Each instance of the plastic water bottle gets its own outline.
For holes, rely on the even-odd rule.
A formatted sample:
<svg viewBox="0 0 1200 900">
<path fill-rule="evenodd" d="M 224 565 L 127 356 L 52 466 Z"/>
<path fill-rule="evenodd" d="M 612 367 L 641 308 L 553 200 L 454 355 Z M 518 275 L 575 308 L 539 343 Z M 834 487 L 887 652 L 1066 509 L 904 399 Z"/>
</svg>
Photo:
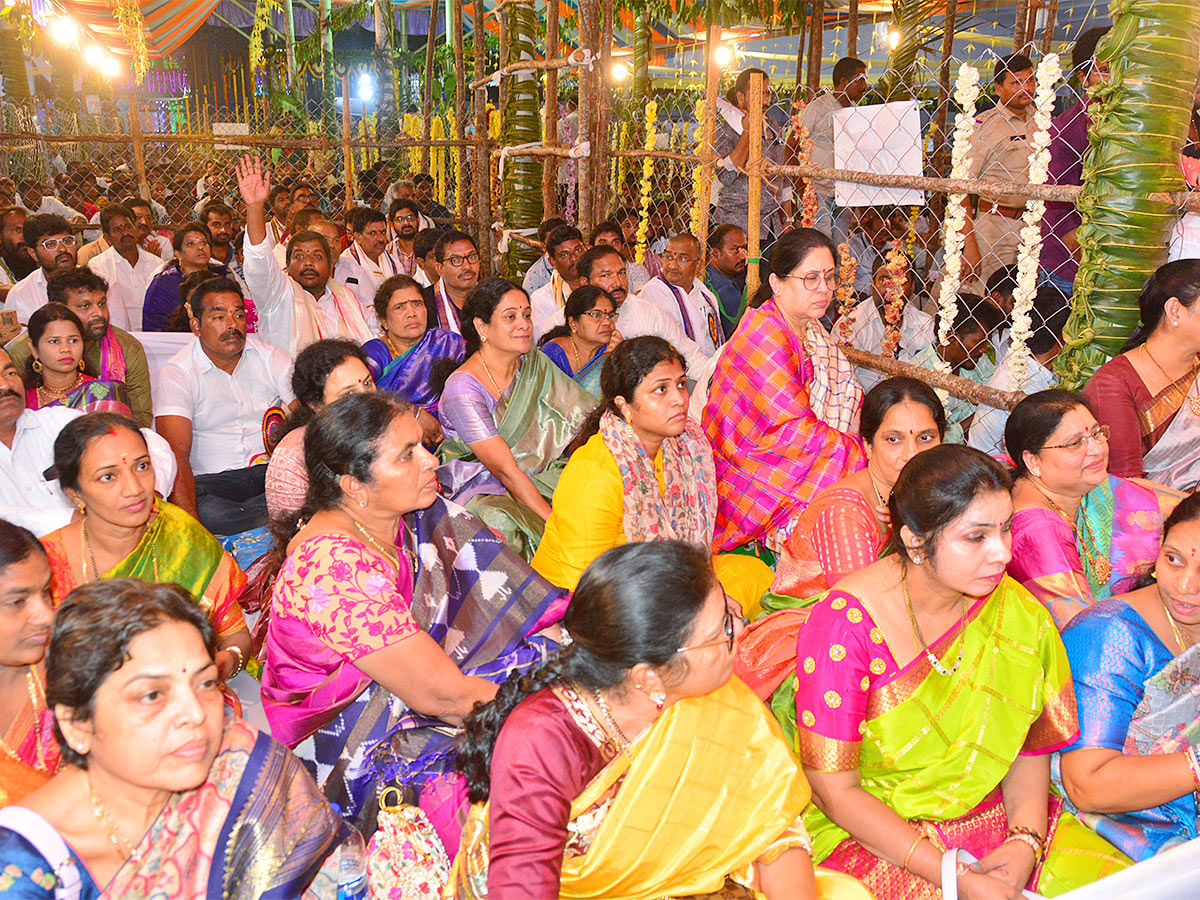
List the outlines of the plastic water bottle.
<svg viewBox="0 0 1200 900">
<path fill-rule="evenodd" d="M 366 868 L 364 840 L 357 829 L 351 829 L 349 835 L 344 841 L 339 849 L 338 881 L 337 900 L 365 900 L 368 896 L 368 881 Z"/>
</svg>

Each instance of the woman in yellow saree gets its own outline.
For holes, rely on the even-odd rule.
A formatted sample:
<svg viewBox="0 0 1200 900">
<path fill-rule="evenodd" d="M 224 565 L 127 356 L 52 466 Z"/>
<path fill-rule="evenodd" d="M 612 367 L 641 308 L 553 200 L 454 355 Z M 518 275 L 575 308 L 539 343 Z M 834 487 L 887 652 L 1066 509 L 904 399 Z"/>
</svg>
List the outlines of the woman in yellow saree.
<svg viewBox="0 0 1200 900">
<path fill-rule="evenodd" d="M 55 463 L 61 486 L 81 511 L 80 519 L 42 538 L 52 573 L 51 594 L 56 606 L 77 586 L 101 579 L 134 577 L 149 582 L 174 582 L 187 590 L 212 622 L 218 639 L 217 664 L 222 681 L 233 677 L 247 662 L 251 643 L 238 600 L 246 585 L 246 576 L 210 533 L 193 516 L 154 495 L 154 472 L 144 439 L 132 421 L 111 413 L 94 413 L 74 419 L 63 428 L 55 442 Z"/>
<path fill-rule="evenodd" d="M 830 873 L 815 879 L 800 817 L 811 795 L 774 722 L 745 686 L 731 678 L 733 650 L 742 627 L 715 577 L 707 550 L 678 540 L 628 544 L 603 553 L 583 574 L 564 621 L 574 643 L 525 676 L 508 680 L 492 702 L 465 720 L 466 742 L 458 757 L 474 803 L 451 880 L 457 898 L 563 897 L 611 900 L 709 895 L 810 900 L 815 897 L 868 898 L 852 880 Z"/>
<path fill-rule="evenodd" d="M 813 610 L 797 639 L 796 745 L 815 798 L 805 821 L 814 839 L 813 860 L 857 877 L 878 896 L 908 900 L 941 898 L 941 858 L 948 849 L 966 849 L 980 860 L 957 875 L 960 897 L 1017 899 L 1025 887 L 1053 897 L 1130 864 L 1128 858 L 1067 813 L 1050 794 L 1050 754 L 1073 741 L 1079 730 L 1067 656 L 1049 613 L 1031 595 L 1005 575 L 1011 544 L 1011 478 L 1005 469 L 981 452 L 959 445 L 942 445 L 915 456 L 902 471 L 889 504 L 894 531 L 889 555 L 842 580 Z"/>
</svg>

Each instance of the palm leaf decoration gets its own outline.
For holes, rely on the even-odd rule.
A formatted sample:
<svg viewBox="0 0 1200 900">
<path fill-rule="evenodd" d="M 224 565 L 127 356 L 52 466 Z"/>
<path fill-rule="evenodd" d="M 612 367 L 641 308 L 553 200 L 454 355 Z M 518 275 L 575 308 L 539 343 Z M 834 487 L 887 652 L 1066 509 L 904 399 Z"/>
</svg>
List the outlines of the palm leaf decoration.
<svg viewBox="0 0 1200 900">
<path fill-rule="evenodd" d="M 1118 353 L 1139 319 L 1138 295 L 1147 277 L 1165 261 L 1167 239 L 1177 214 L 1166 203 L 1145 199 L 1152 192 L 1182 190 L 1184 185 L 1179 162 L 1180 149 L 1186 137 L 1200 57 L 1200 4 L 1193 0 L 1112 0 L 1109 11 L 1114 24 L 1096 56 L 1110 65 L 1110 79 L 1096 89 L 1091 109 L 1090 149 L 1084 163 L 1084 188 L 1077 202 L 1083 221 L 1077 232 L 1082 260 L 1074 287 L 1073 310 L 1065 332 L 1066 346 L 1055 365 L 1065 385 L 1078 389 L 1107 358 Z"/>
<path fill-rule="evenodd" d="M 501 218 L 506 229 L 530 229 L 539 226 L 543 213 L 542 183 L 543 165 L 541 159 L 528 157 L 511 157 L 506 159 L 501 194 Z M 542 139 L 539 89 L 541 76 L 533 72 L 519 72 L 507 76 L 506 101 L 502 109 L 501 142 L 505 147 L 538 142 Z M 512 4 L 506 8 L 503 27 L 507 29 L 507 59 L 503 60 L 504 65 L 535 58 L 536 38 L 538 27 L 537 13 L 528 4 Z M 509 243 L 505 261 L 506 272 L 511 277 L 528 269 L 539 257 L 536 250 L 514 241 Z"/>
</svg>

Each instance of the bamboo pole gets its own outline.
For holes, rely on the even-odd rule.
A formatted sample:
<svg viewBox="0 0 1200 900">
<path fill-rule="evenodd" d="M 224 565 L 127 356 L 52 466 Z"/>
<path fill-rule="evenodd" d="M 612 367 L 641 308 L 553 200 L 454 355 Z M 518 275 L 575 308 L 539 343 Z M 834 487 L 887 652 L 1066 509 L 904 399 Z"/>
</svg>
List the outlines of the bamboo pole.
<svg viewBox="0 0 1200 900">
<path fill-rule="evenodd" d="M 429 30 L 426 47 L 426 68 L 424 80 L 424 87 L 422 117 L 422 137 L 425 141 L 430 138 L 432 116 L 433 112 L 433 82 L 434 54 L 437 31 L 438 15 L 440 4 L 439 0 L 431 0 Z M 430 152 L 427 146 L 422 153 L 422 173 L 430 173 Z"/>
<path fill-rule="evenodd" d="M 132 147 L 139 194 L 144 199 L 149 199 L 150 193 L 146 175 L 145 153 L 140 118 L 140 110 L 137 96 L 134 92 L 129 94 L 129 137 Z"/>
<path fill-rule="evenodd" d="M 715 52 L 720 42 L 721 28 L 719 24 L 714 23 L 708 26 L 705 51 L 706 61 L 706 80 L 705 113 L 700 151 L 701 183 L 696 201 L 699 205 L 697 220 L 696 237 L 701 242 L 702 256 L 707 254 L 707 240 L 709 229 L 710 197 L 715 157 L 713 146 L 716 124 L 715 120 L 721 71 L 715 59 Z"/>
<path fill-rule="evenodd" d="M 1002 391 L 952 374 L 928 369 L 906 362 L 860 350 L 847 344 L 840 344 L 841 350 L 850 362 L 855 365 L 877 371 L 889 376 L 905 376 L 912 377 L 975 404 L 981 404 L 1010 412 L 1026 395 L 1022 392 Z"/>
<path fill-rule="evenodd" d="M 847 57 L 857 57 L 857 50 L 859 23 L 858 19 L 859 15 L 859 0 L 849 0 L 849 4 L 847 24 Z"/>
<path fill-rule="evenodd" d="M 455 66 L 455 138 L 461 138 L 465 136 L 468 114 L 466 95 L 466 72 L 463 27 L 463 0 L 450 0 L 453 19 L 453 46 Z M 456 216 L 460 218 L 465 217 L 468 205 L 463 183 L 466 170 L 466 148 L 460 145 L 455 149 L 458 180 L 454 187 Z"/>
<path fill-rule="evenodd" d="M 343 109 L 342 107 L 342 148 L 345 192 L 345 208 L 350 210 L 355 195 L 351 124 L 349 81 L 348 74 L 341 77 Z"/>
<path fill-rule="evenodd" d="M 1048 0 L 1046 11 L 1046 19 L 1045 28 L 1042 37 L 1041 50 L 1042 56 L 1050 54 L 1054 37 L 1058 7 L 1058 0 Z"/>
<path fill-rule="evenodd" d="M 549 65 L 545 70 L 545 100 L 543 110 L 543 142 L 548 145 L 555 145 L 559 143 L 558 120 L 558 67 Z M 549 218 L 557 215 L 557 199 L 558 159 L 552 156 L 546 158 L 543 169 L 542 185 L 544 217 Z M 548 0 L 546 14 L 545 63 L 556 62 L 559 52 L 558 0 Z"/>
<path fill-rule="evenodd" d="M 288 89 L 292 87 L 296 77 L 295 44 L 295 32 L 293 0 L 283 0 L 282 10 L 284 15 L 285 35 L 286 71 Z"/>
<path fill-rule="evenodd" d="M 823 53 L 823 33 L 825 0 L 813 0 L 812 11 L 812 22 L 810 30 L 810 39 L 807 83 L 811 93 L 815 94 L 819 88 Z"/>
<path fill-rule="evenodd" d="M 491 197 L 490 160 L 488 152 L 488 115 L 486 86 L 474 90 L 475 132 L 475 143 L 473 153 L 472 185 L 473 189 L 473 217 L 481 226 L 491 220 Z M 484 0 L 472 0 L 474 23 L 473 35 L 475 58 L 475 72 L 477 79 L 486 68 L 486 35 L 483 25 L 484 13 Z M 479 226 L 476 238 L 479 243 L 481 260 L 481 276 L 486 277 L 492 272 L 492 256 L 493 236 L 490 228 Z"/>
<path fill-rule="evenodd" d="M 957 0 L 946 0 L 945 22 L 942 49 L 942 56 L 939 73 L 939 101 L 936 113 L 936 124 L 938 139 L 938 148 L 934 155 L 933 166 L 935 171 L 942 172 L 946 167 L 949 156 L 948 136 L 946 131 L 951 94 L 950 85 L 950 72 L 957 13 Z"/>
<path fill-rule="evenodd" d="M 762 174 L 763 102 L 764 87 L 762 74 L 756 72 L 751 74 L 748 116 L 749 145 L 746 169 L 749 181 L 747 234 L 748 242 L 748 261 L 746 283 L 746 296 L 753 297 L 758 290 L 760 274 Z"/>
</svg>

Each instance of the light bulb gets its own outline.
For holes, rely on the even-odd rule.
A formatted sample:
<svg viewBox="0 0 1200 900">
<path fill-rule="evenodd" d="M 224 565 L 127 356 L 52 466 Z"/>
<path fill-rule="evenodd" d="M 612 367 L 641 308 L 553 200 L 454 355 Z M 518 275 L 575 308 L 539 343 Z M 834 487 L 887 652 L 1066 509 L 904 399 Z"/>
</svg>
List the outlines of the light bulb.
<svg viewBox="0 0 1200 900">
<path fill-rule="evenodd" d="M 87 64 L 97 68 L 101 66 L 106 55 L 104 49 L 98 44 L 93 43 L 84 47 L 82 53 L 82 58 Z"/>
<path fill-rule="evenodd" d="M 623 82 L 629 77 L 630 73 L 629 67 L 624 62 L 614 62 L 611 68 L 611 77 L 614 82 Z"/>
<path fill-rule="evenodd" d="M 49 21 L 48 32 L 50 37 L 56 44 L 67 45 L 72 43 L 76 40 L 78 33 L 78 26 L 70 16 L 58 16 Z"/>
<path fill-rule="evenodd" d="M 896 50 L 900 43 L 901 39 L 901 34 L 898 29 L 893 28 L 888 31 L 888 45 L 891 50 Z"/>
<path fill-rule="evenodd" d="M 731 48 L 725 45 L 719 45 L 714 52 L 714 59 L 717 65 L 723 67 L 729 65 L 732 60 L 733 54 Z"/>
</svg>

